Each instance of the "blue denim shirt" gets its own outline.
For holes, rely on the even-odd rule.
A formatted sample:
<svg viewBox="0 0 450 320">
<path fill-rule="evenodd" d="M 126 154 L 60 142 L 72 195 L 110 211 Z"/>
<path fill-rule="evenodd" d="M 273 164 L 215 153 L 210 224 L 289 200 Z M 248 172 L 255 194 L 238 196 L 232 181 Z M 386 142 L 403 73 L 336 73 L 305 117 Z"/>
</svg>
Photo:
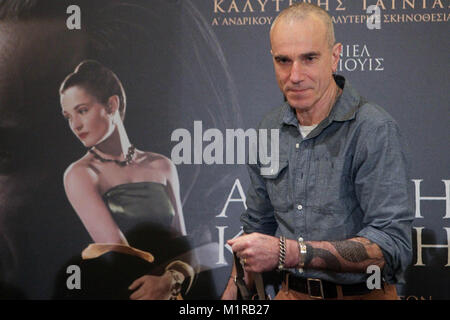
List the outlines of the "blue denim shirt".
<svg viewBox="0 0 450 320">
<path fill-rule="evenodd" d="M 394 119 L 380 107 L 363 99 L 342 76 L 335 76 L 335 81 L 344 90 L 330 113 L 306 138 L 302 139 L 294 109 L 286 104 L 268 113 L 260 124 L 260 129 L 279 129 L 279 169 L 267 176 L 260 173 L 261 163 L 248 165 L 251 183 L 247 196 L 247 209 L 241 216 L 244 232 L 248 233 L 257 232 L 278 236 L 283 235 L 290 239 L 302 238 L 306 241 L 335 241 L 358 237 L 364 237 L 379 245 L 386 261 L 382 276 L 389 283 L 403 282 L 403 272 L 412 260 L 411 227 L 414 216 L 411 187 L 409 181 L 409 166 L 405 142 Z M 302 274 L 293 269 L 299 276 L 319 278 L 343 284 L 364 282 L 368 275 L 364 273 L 341 273 L 308 269 Z"/>
</svg>

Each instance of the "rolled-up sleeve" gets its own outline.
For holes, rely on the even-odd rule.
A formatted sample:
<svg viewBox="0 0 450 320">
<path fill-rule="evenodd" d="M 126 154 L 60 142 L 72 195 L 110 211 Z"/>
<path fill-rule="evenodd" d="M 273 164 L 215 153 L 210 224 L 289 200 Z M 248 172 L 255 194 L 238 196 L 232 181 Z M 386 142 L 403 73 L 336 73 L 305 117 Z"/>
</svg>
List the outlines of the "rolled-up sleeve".
<svg viewBox="0 0 450 320">
<path fill-rule="evenodd" d="M 409 177 L 409 161 L 407 144 L 399 131 L 397 124 L 392 121 L 385 121 L 369 130 L 363 135 L 356 151 L 354 165 L 356 167 L 354 179 L 355 183 L 355 192 L 364 215 L 363 220 L 363 229 L 356 235 L 366 238 L 375 243 L 381 248 L 385 261 L 383 276 L 388 283 L 400 283 L 404 281 L 403 272 L 411 262 L 412 256 L 411 230 L 414 217 L 412 194 Z"/>
<path fill-rule="evenodd" d="M 277 224 L 274 215 L 274 209 L 271 205 L 264 180 L 260 174 L 260 167 L 254 163 L 247 166 L 250 179 L 250 186 L 247 193 L 246 203 L 247 209 L 241 216 L 241 222 L 243 226 L 243 231 L 246 233 L 251 233 L 256 232 L 270 235 L 274 235 L 277 228 Z"/>
</svg>

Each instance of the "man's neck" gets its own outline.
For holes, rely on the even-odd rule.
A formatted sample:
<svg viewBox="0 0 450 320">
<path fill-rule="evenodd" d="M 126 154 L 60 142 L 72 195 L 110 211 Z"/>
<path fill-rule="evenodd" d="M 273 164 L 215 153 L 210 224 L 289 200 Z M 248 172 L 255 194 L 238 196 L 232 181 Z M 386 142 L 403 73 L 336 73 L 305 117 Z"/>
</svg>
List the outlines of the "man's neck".
<svg viewBox="0 0 450 320">
<path fill-rule="evenodd" d="M 322 121 L 328 116 L 330 112 L 341 92 L 341 90 L 334 81 L 325 92 L 321 98 L 312 107 L 307 110 L 301 110 L 295 109 L 297 119 L 300 125 L 305 126 L 310 126 L 318 124 Z"/>
</svg>

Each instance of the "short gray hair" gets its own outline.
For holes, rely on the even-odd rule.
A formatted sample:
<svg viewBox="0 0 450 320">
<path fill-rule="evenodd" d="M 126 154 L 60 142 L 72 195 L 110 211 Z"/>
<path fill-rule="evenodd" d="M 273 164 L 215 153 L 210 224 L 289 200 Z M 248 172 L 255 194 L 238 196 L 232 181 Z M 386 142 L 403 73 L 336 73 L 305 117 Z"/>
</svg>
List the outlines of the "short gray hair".
<svg viewBox="0 0 450 320">
<path fill-rule="evenodd" d="M 302 20 L 308 17 L 314 16 L 320 19 L 324 24 L 326 28 L 326 32 L 327 40 L 330 50 L 335 43 L 335 37 L 333 23 L 331 17 L 326 10 L 316 5 L 304 2 L 300 2 L 296 3 L 281 11 L 272 24 L 270 31 L 271 33 L 277 23 L 282 20 L 290 20 L 288 21 Z"/>
</svg>

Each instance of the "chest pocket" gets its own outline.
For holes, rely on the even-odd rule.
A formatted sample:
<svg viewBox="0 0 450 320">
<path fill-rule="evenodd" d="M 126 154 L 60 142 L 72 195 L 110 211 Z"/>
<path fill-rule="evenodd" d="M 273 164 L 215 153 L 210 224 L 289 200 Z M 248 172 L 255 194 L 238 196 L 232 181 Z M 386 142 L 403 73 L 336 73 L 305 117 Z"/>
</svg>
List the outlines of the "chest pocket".
<svg viewBox="0 0 450 320">
<path fill-rule="evenodd" d="M 262 175 L 265 181 L 268 194 L 272 205 L 277 212 L 287 212 L 291 205 L 291 193 L 289 181 L 289 168 L 287 160 L 280 160 L 278 164 L 278 168 L 274 168 L 273 170 L 267 170 L 268 172 Z"/>
<path fill-rule="evenodd" d="M 349 163 L 348 163 L 343 159 L 320 159 L 318 162 L 317 171 L 318 169 L 316 185 L 317 186 L 316 193 L 317 202 L 315 205 L 325 210 L 330 209 L 345 210 L 350 204 L 347 202 L 353 193 L 353 184 L 350 175 Z"/>
</svg>

